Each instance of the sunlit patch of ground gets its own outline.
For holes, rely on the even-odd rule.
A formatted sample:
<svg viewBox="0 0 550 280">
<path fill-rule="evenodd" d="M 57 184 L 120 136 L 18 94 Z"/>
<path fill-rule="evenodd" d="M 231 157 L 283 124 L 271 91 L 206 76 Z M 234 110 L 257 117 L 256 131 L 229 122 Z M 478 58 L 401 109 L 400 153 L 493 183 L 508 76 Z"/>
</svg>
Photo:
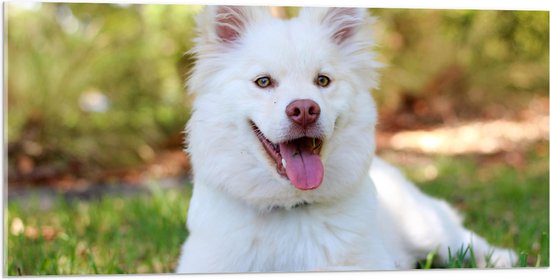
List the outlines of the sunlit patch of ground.
<svg viewBox="0 0 550 280">
<path fill-rule="evenodd" d="M 409 151 L 430 154 L 436 154 L 453 155 L 474 153 L 479 154 L 491 154 L 506 151 L 513 151 L 541 140 L 548 140 L 549 132 L 549 119 L 548 115 L 537 115 L 521 121 L 503 120 L 477 121 L 465 123 L 451 127 L 442 127 L 429 130 L 403 131 L 386 137 L 387 141 L 379 141 L 382 148 L 403 151 Z"/>
</svg>

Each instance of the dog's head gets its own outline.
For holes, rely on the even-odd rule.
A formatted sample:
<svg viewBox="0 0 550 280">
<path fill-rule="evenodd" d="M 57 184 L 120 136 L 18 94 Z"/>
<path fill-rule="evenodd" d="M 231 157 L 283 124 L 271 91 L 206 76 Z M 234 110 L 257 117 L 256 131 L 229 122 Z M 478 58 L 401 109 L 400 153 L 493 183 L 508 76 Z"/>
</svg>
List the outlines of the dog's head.
<svg viewBox="0 0 550 280">
<path fill-rule="evenodd" d="M 193 51 L 197 59 L 189 83 L 189 90 L 196 95 L 193 115 L 188 125 L 188 150 L 192 158 L 196 182 L 218 188 L 263 209 L 275 206 L 288 207 L 301 203 L 327 202 L 350 194 L 367 172 L 374 149 L 375 108 L 369 92 L 376 85 L 377 77 L 374 56 L 370 49 L 373 43 L 370 28 L 373 20 L 364 9 L 348 8 L 304 8 L 298 17 L 288 20 L 272 18 L 269 9 L 260 7 L 210 6 L 197 19 L 198 36 Z"/>
</svg>

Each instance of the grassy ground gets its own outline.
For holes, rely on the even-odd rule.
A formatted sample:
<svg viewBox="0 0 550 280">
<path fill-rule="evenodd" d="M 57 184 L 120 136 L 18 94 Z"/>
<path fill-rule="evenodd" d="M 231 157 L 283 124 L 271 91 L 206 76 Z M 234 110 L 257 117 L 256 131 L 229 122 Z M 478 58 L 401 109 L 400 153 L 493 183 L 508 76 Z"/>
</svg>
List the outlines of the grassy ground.
<svg viewBox="0 0 550 280">
<path fill-rule="evenodd" d="M 505 161 L 505 157 L 491 160 L 478 156 L 466 156 L 454 157 L 440 156 L 430 157 L 420 156 L 404 159 L 403 153 L 389 153 L 384 155 L 388 160 L 399 164 L 401 168 L 424 192 L 451 202 L 463 215 L 465 225 L 487 239 L 490 243 L 500 246 L 514 248 L 520 255 L 520 262 L 517 266 L 549 266 L 548 240 L 549 218 L 549 186 L 548 141 L 536 145 L 529 150 L 515 167 Z M 471 267 L 471 263 L 463 264 L 457 260 L 449 267 Z"/>
<path fill-rule="evenodd" d="M 142 194 L 130 197 L 104 197 L 99 200 L 84 202 L 68 202 L 59 198 L 55 207 L 46 211 L 39 209 L 37 201 L 22 205 L 8 202 L 8 214 L 7 271 L 8 275 L 92 274 L 151 273 L 171 272 L 175 267 L 180 247 L 187 235 L 184 216 L 187 209 L 187 202 L 190 195 L 190 188 L 165 190 L 155 189 L 149 194 Z"/>
<path fill-rule="evenodd" d="M 127 197 L 107 197 L 86 202 L 70 202 L 60 199 L 53 208 L 46 210 L 39 209 L 37 201 L 23 203 L 8 202 L 7 220 L 7 275 L 157 273 L 170 272 L 175 268 L 180 246 L 187 235 L 184 223 L 190 188 L 165 190 L 155 189 L 150 193 Z M 405 158 L 399 154 L 385 153 L 384 157 L 399 164 L 408 175 L 426 192 L 449 201 L 464 214 L 466 225 L 499 246 L 511 247 L 521 254 L 520 266 L 548 266 L 549 189 L 548 156 L 548 142 L 532 148 L 526 155 L 524 167 L 513 167 L 499 161 L 489 162 L 480 160 L 478 156 L 446 157 L 433 157 Z M 447 267 L 472 267 L 471 263 L 461 261 L 469 253 L 465 250 L 463 254 L 454 258 Z M 430 254 L 420 267 L 432 267 Z"/>
</svg>

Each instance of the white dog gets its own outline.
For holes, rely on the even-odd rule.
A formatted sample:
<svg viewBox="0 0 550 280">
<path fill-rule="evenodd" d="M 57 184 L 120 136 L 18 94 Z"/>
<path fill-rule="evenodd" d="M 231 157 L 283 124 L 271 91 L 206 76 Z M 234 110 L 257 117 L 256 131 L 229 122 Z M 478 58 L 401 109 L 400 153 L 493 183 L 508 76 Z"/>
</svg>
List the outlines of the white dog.
<svg viewBox="0 0 550 280">
<path fill-rule="evenodd" d="M 397 170 L 374 156 L 375 142 L 376 110 L 369 91 L 377 85 L 377 64 L 372 51 L 373 37 L 370 28 L 374 21 L 363 8 L 303 8 L 297 18 L 283 20 L 272 17 L 268 9 L 258 7 L 210 6 L 197 18 L 198 34 L 193 51 L 197 59 L 189 83 L 189 89 L 195 95 L 194 110 L 187 127 L 189 152 L 194 170 L 194 189 L 188 213 L 187 224 L 190 234 L 184 245 L 177 269 L 178 273 L 346 270 L 414 268 L 419 261 L 435 250 L 441 263 L 447 260 L 449 251 L 454 252 L 472 246 L 478 266 L 486 267 L 486 256 L 492 256 L 491 263 L 497 267 L 511 267 L 517 259 L 515 252 L 490 246 L 485 240 L 462 226 L 459 216 L 444 202 L 424 195 Z"/>
</svg>

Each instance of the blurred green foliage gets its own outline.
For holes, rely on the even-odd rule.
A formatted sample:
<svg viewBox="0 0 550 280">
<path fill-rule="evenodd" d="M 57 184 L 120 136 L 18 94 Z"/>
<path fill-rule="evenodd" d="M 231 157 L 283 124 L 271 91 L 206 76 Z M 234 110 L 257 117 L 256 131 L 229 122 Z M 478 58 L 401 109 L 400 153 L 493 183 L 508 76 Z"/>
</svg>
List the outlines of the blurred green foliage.
<svg viewBox="0 0 550 280">
<path fill-rule="evenodd" d="M 549 13 L 542 11 L 446 10 L 390 9 L 374 9 L 370 12 L 379 18 L 379 24 L 376 28 L 379 40 L 377 49 L 381 54 L 380 58 L 387 66 L 382 71 L 381 89 L 376 95 L 383 110 L 393 110 L 397 108 L 403 95 L 421 96 L 425 98 L 445 99 L 448 109 L 460 117 L 478 116 L 483 109 L 500 109 L 500 115 L 507 111 L 518 111 L 535 95 L 548 96 L 549 70 L 548 58 L 549 24 Z"/>
<path fill-rule="evenodd" d="M 63 162 L 75 160 L 86 165 L 88 170 L 131 165 L 147 159 L 152 151 L 163 147 L 169 137 L 178 137 L 190 113 L 189 100 L 184 89 L 185 77 L 193 59 L 185 54 L 192 44 L 193 32 L 193 17 L 201 8 L 197 6 L 179 5 L 138 5 L 55 3 L 23 4 L 12 2 L 7 4 L 7 141 L 16 152 L 32 157 L 34 161 Z M 388 65 L 383 71 L 381 88 L 376 94 L 381 110 L 392 112 L 398 109 L 403 95 L 444 97 L 446 109 L 459 115 L 468 113 L 477 114 L 488 105 L 506 110 L 518 110 L 518 101 L 527 100 L 533 95 L 548 95 L 548 12 L 378 9 L 371 12 L 380 19 L 376 27 L 379 44 L 380 60 Z M 82 104 L 90 96 L 101 99 L 99 110 L 86 111 Z M 10 153 L 9 166 L 13 166 L 14 155 Z M 289 15 L 295 14 L 295 9 L 289 8 Z"/>
<path fill-rule="evenodd" d="M 192 35 L 193 15 L 199 7 L 192 6 L 154 5 L 76 4 L 44 3 L 25 8 L 13 2 L 7 4 L 8 78 L 8 111 L 8 142 L 32 142 L 41 146 L 41 151 L 59 154 L 62 160 L 73 157 L 86 164 L 108 167 L 132 164 L 147 156 L 143 152 L 160 146 L 167 137 L 182 130 L 190 111 L 184 90 L 184 76 L 190 64 L 189 58 L 183 54 L 189 49 Z M 84 96 L 97 92 L 106 99 L 109 107 L 103 112 L 85 111 L 79 106 Z"/>
</svg>

